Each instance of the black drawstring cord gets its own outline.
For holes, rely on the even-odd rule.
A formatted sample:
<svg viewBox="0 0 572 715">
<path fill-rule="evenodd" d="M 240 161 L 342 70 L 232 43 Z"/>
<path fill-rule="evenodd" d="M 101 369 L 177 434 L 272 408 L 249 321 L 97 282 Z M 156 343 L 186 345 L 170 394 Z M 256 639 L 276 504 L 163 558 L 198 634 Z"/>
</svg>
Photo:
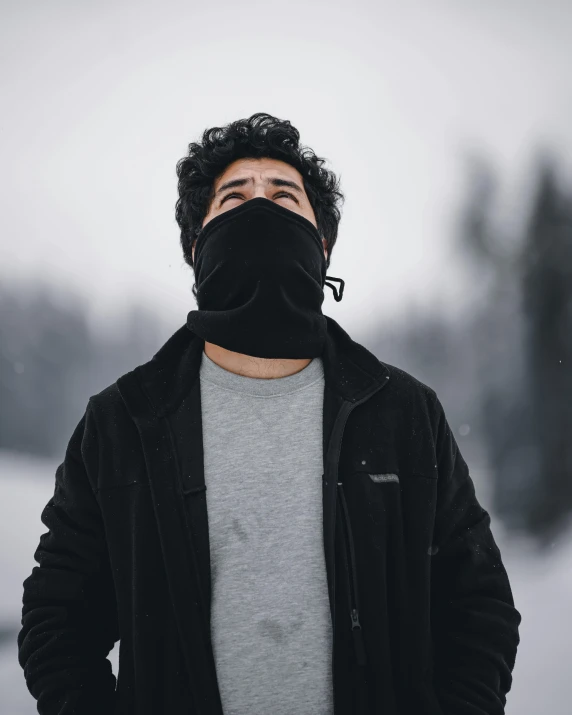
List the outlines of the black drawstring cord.
<svg viewBox="0 0 572 715">
<path fill-rule="evenodd" d="M 335 278 L 330 276 L 326 276 L 325 284 L 333 290 L 335 300 L 338 302 L 342 300 L 345 283 L 342 278 Z M 341 286 L 340 285 L 339 293 L 337 287 L 328 282 L 328 278 L 331 281 L 336 281 L 340 282 Z"/>
</svg>

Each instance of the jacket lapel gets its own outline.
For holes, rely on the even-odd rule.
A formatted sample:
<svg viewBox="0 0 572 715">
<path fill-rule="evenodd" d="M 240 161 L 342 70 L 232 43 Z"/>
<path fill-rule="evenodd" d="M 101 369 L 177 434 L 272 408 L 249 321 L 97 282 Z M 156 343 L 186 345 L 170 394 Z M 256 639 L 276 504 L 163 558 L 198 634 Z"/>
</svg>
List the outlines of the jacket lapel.
<svg viewBox="0 0 572 715">
<path fill-rule="evenodd" d="M 181 472 L 181 466 L 188 466 L 179 450 L 184 441 L 183 427 L 189 440 L 192 434 L 194 447 L 202 443 L 194 429 L 200 402 L 197 398 L 199 387 L 198 375 L 197 348 L 201 347 L 196 339 L 184 356 L 189 372 L 185 374 L 184 391 L 175 399 L 161 405 L 153 404 L 142 380 L 142 366 L 121 377 L 117 382 L 122 397 L 140 433 L 154 509 L 173 609 L 178 629 L 180 646 L 187 668 L 190 686 L 193 693 L 195 711 L 200 714 L 223 713 L 210 641 L 210 614 L 207 607 L 203 590 L 207 579 L 200 579 L 198 545 L 203 553 L 207 544 L 196 531 L 199 524 L 191 526 L 185 503 L 193 494 L 204 500 L 204 475 L 202 469 L 202 455 L 198 451 L 190 461 L 191 468 Z M 155 390 L 160 388 L 159 381 L 163 381 L 166 388 L 173 375 L 160 369 L 155 374 Z M 165 406 L 176 407 L 173 413 L 167 413 Z M 198 501 L 197 512 L 206 512 Z M 164 396 L 173 398 L 173 394 L 166 391 Z"/>
</svg>

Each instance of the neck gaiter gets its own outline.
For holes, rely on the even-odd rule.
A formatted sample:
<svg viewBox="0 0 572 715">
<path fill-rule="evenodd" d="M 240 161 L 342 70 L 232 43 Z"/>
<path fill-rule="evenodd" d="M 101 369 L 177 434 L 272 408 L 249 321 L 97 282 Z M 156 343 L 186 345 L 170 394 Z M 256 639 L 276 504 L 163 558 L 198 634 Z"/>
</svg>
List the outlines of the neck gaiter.
<svg viewBox="0 0 572 715">
<path fill-rule="evenodd" d="M 187 327 L 205 340 L 229 350 L 256 357 L 293 359 L 314 358 L 322 353 L 327 331 L 326 319 L 321 310 L 324 283 L 333 289 L 336 302 L 342 299 L 344 284 L 342 279 L 326 276 L 326 262 L 321 238 L 315 226 L 304 217 L 266 198 L 256 197 L 211 219 L 199 234 L 195 247 L 195 270 L 198 310 L 189 311 L 187 318 Z M 327 280 L 339 281 L 342 285 L 339 294 Z"/>
</svg>

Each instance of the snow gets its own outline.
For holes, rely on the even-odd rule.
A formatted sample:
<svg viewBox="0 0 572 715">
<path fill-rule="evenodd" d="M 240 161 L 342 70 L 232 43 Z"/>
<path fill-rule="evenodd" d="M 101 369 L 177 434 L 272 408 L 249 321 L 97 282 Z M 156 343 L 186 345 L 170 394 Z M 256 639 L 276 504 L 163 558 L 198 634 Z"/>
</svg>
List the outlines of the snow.
<svg viewBox="0 0 572 715">
<path fill-rule="evenodd" d="M 521 640 L 513 673 L 513 686 L 507 696 L 506 715 L 535 715 L 539 712 L 548 712 L 552 715 L 565 715 L 570 712 L 568 649 L 572 628 L 570 609 L 572 602 L 572 539 L 565 538 L 552 544 L 545 554 L 538 556 L 529 540 L 509 538 L 500 521 L 491 514 L 493 532 L 510 579 L 515 605 L 522 615 L 520 630 Z M 20 627 L 22 585 L 36 563 L 32 558 L 41 534 L 47 530 L 40 520 L 41 511 L 53 494 L 55 471 L 59 462 L 18 455 L 0 450 L 0 563 L 2 575 L 0 586 L 0 628 L 6 637 L 0 640 L 0 713 L 7 715 L 32 715 L 37 712 L 36 705 L 25 684 L 23 673 L 17 659 L 16 637 Z M 110 655 L 114 674 L 118 672 L 118 643 Z"/>
</svg>

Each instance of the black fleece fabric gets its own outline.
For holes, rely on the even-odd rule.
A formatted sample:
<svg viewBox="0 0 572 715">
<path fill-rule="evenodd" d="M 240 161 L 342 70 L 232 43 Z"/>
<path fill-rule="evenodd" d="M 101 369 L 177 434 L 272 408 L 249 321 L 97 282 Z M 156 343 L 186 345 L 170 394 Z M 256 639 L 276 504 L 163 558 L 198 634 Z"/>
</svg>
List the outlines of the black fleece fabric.
<svg viewBox="0 0 572 715">
<path fill-rule="evenodd" d="M 38 564 L 23 584 L 22 627 L 18 635 L 19 661 L 40 715 L 193 715 L 222 713 L 210 636 L 210 559 L 203 459 L 199 369 L 204 343 L 186 324 L 177 330 L 153 357 L 90 398 L 55 475 L 55 490 L 40 517 L 47 528 L 33 556 Z M 511 685 L 521 622 L 487 511 L 479 504 L 471 477 L 435 391 L 399 368 L 380 361 L 327 316 L 327 339 L 322 357 L 325 381 L 323 421 L 323 535 L 333 633 L 332 670 L 335 714 L 432 715 L 502 715 Z M 117 682 L 107 656 L 117 640 L 121 640 Z"/>
</svg>

